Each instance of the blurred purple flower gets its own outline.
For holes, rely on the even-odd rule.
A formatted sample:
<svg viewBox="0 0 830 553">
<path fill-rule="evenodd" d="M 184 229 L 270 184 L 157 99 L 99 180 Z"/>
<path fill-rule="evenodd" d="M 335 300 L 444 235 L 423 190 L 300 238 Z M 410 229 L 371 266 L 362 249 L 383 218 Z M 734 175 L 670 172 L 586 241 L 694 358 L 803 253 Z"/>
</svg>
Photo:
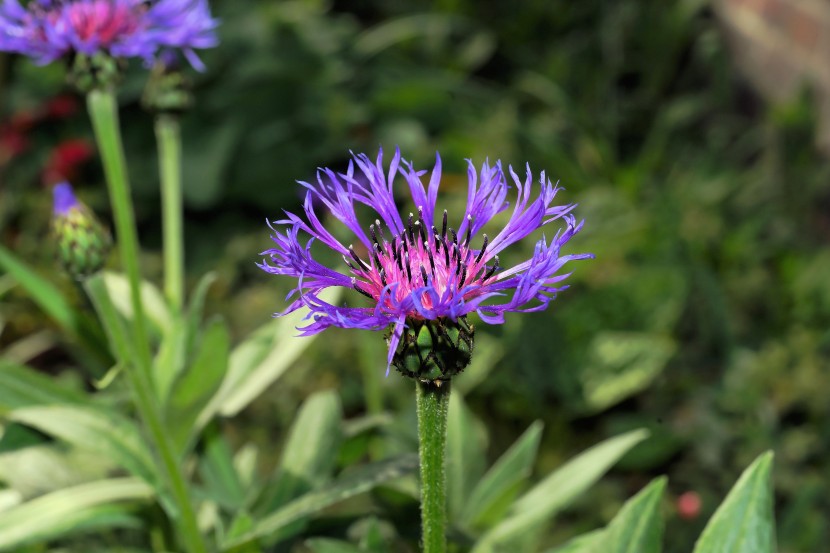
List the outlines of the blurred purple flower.
<svg viewBox="0 0 830 553">
<path fill-rule="evenodd" d="M 0 10 L 0 51 L 14 52 L 31 57 L 38 63 L 47 64 L 64 56 L 77 53 L 87 55 L 106 53 L 118 58 L 137 57 L 150 63 L 160 51 L 179 48 L 198 70 L 204 67 L 193 50 L 214 47 L 218 42 L 214 32 L 218 22 L 210 16 L 207 0 L 31 0 L 24 6 L 17 0 L 3 0 Z"/>
<path fill-rule="evenodd" d="M 570 213 L 576 205 L 551 206 L 558 189 L 541 173 L 541 193 L 531 201 L 532 175 L 528 166 L 524 182 L 509 168 L 517 193 L 517 200 L 504 227 L 491 240 L 485 233 L 479 242 L 477 233 L 499 213 L 507 209 L 508 184 L 499 161 L 493 167 L 484 162 L 479 173 L 469 161 L 467 207 L 455 231 L 445 210 L 435 226 L 436 202 L 441 176 L 441 161 L 438 155 L 427 188 L 420 179 L 427 171 L 417 171 L 396 152 L 386 172 L 380 152 L 374 164 L 365 154 L 355 155 L 345 174 L 321 168 L 315 184 L 300 182 L 307 190 L 304 205 L 305 219 L 291 213 L 271 225 L 275 247 L 261 254 L 268 257 L 259 265 L 266 272 L 298 278 L 298 285 L 287 297 L 298 296 L 280 316 L 304 306 L 309 307 L 311 323 L 300 329 L 303 335 L 312 335 L 332 326 L 380 331 L 394 324 L 389 341 L 388 363 L 391 363 L 407 320 L 457 319 L 475 311 L 488 324 L 503 324 L 505 312 L 543 311 L 558 292 L 568 287 L 560 284 L 569 274 L 557 274 L 568 261 L 591 258 L 591 254 L 560 255 L 560 250 L 582 227 Z M 543 226 L 561 218 L 566 226 L 549 243 L 543 238 L 537 242 L 531 258 L 508 269 L 499 268 L 499 253 Z M 318 296 L 323 289 L 337 286 L 356 290 L 371 300 L 371 307 L 332 306 Z M 314 208 L 321 202 L 358 239 L 362 255 L 351 245 L 345 246 L 323 225 Z M 316 239 L 342 255 L 349 269 L 347 275 L 324 266 L 312 259 L 311 246 Z M 393 195 L 393 179 L 402 174 L 418 212 L 402 219 Z M 357 203 L 371 208 L 377 218 L 365 231 L 356 214 Z M 312 237 L 302 244 L 300 232 Z"/>
</svg>

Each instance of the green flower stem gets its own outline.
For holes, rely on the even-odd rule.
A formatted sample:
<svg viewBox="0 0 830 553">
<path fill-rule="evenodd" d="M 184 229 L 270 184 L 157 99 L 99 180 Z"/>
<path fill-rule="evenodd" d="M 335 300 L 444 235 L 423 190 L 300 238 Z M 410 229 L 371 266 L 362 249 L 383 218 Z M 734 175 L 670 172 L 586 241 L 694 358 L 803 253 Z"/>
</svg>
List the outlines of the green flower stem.
<svg viewBox="0 0 830 553">
<path fill-rule="evenodd" d="M 152 360 L 140 291 L 139 250 L 132 203 L 124 153 L 121 139 L 116 98 L 111 90 L 93 90 L 87 95 L 88 106 L 99 150 L 102 158 L 111 201 L 121 259 L 130 287 L 130 298 L 133 309 L 132 336 L 134 344 L 130 352 L 135 358 L 132 366 L 127 371 L 135 396 L 137 407 L 154 441 L 161 459 L 161 466 L 178 510 L 174 518 L 179 527 L 181 539 L 189 553 L 207 553 L 207 549 L 198 527 L 195 514 L 184 479 L 160 413 L 158 400 L 155 396 L 152 373 Z"/>
<path fill-rule="evenodd" d="M 130 285 L 130 298 L 133 311 L 133 341 L 142 365 L 150 366 L 151 354 L 141 296 L 141 279 L 139 267 L 139 248 L 129 183 L 119 126 L 117 102 L 112 91 L 94 90 L 87 94 L 88 107 L 100 153 L 102 158 L 113 214 L 122 265 Z"/>
<path fill-rule="evenodd" d="M 422 535 L 423 553 L 446 553 L 446 482 L 445 469 L 447 421 L 450 392 L 450 382 L 443 382 L 440 387 L 432 383 L 418 381 L 416 385 L 416 396 L 419 442 L 421 488 Z"/>
<path fill-rule="evenodd" d="M 180 312 L 183 306 L 184 286 L 184 258 L 182 204 L 182 184 L 181 161 L 182 153 L 179 121 L 175 115 L 159 115 L 156 120 L 155 126 L 158 148 L 162 197 L 163 225 L 164 240 L 163 244 L 164 256 L 164 288 L 167 298 L 174 310 Z"/>
</svg>

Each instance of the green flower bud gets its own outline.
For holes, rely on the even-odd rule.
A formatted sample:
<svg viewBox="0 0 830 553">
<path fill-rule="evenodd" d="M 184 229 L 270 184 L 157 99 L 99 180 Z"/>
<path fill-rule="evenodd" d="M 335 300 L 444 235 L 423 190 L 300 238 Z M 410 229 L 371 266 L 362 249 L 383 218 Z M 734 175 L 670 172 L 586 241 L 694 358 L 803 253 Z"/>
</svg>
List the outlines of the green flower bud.
<svg viewBox="0 0 830 553">
<path fill-rule="evenodd" d="M 160 57 L 152 69 L 143 93 L 141 103 L 146 110 L 157 114 L 181 114 L 191 107 L 193 102 L 190 81 L 179 69 L 179 63 L 177 57 L 171 51 L 165 51 Z"/>
<path fill-rule="evenodd" d="M 79 54 L 74 56 L 70 65 L 67 77 L 68 82 L 80 92 L 84 94 L 96 89 L 109 89 L 120 83 L 125 65 L 124 60 L 114 58 L 104 53 L 98 53 L 91 55 Z"/>
<path fill-rule="evenodd" d="M 454 322 L 446 317 L 433 320 L 423 320 L 408 318 L 397 349 L 391 362 L 402 375 L 425 382 L 432 382 L 439 386 L 464 370 L 472 360 L 474 340 L 474 327 L 467 322 L 466 317 L 460 317 Z"/>
<path fill-rule="evenodd" d="M 111 235 L 86 206 L 77 200 L 71 186 L 66 182 L 57 184 L 54 188 L 54 204 L 52 228 L 57 247 L 57 259 L 72 278 L 80 280 L 97 272 L 103 268 L 112 245 Z"/>
</svg>

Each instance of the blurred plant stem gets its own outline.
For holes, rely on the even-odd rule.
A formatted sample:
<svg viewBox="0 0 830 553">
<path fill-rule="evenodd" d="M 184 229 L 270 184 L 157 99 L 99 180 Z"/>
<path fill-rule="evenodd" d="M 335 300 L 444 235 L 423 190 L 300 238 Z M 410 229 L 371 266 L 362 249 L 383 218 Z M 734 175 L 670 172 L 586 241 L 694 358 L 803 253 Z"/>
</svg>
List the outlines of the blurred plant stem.
<svg viewBox="0 0 830 553">
<path fill-rule="evenodd" d="M 439 386 L 432 383 L 417 381 L 416 386 L 416 396 L 418 427 L 421 487 L 422 549 L 424 553 L 446 553 L 446 486 L 445 465 L 448 409 L 450 393 L 450 382 L 444 382 Z"/>
<path fill-rule="evenodd" d="M 180 312 L 183 306 L 184 286 L 184 255 L 183 232 L 181 157 L 182 153 L 180 129 L 178 117 L 174 115 L 159 115 L 156 119 L 155 127 L 158 149 L 162 198 L 163 226 L 164 288 L 166 296 L 171 306 L 176 312 Z"/>
<path fill-rule="evenodd" d="M 157 447 L 165 477 L 172 493 L 178 512 L 170 514 L 180 529 L 180 537 L 187 551 L 191 553 L 208 553 L 197 524 L 195 514 L 182 473 L 176 458 L 160 412 L 160 404 L 155 395 L 152 372 L 152 361 L 141 297 L 141 278 L 139 268 L 139 248 L 129 183 L 119 124 L 117 100 L 112 90 L 93 90 L 87 94 L 88 107 L 103 164 L 111 202 L 121 260 L 130 286 L 130 297 L 133 310 L 132 329 L 133 347 L 125 349 L 121 354 L 132 357 L 131 367 L 126 371 L 133 389 L 138 409 Z"/>
</svg>

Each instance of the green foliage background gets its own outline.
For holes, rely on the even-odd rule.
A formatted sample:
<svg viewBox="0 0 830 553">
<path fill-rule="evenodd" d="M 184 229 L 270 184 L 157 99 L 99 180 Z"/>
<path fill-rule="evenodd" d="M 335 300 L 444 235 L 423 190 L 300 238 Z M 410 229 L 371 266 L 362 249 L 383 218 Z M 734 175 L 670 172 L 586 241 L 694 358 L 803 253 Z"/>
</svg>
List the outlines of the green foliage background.
<svg viewBox="0 0 830 553">
<path fill-rule="evenodd" d="M 607 522 L 624 502 L 656 475 L 667 473 L 669 498 L 691 489 L 703 498 L 703 512 L 693 520 L 669 518 L 667 551 L 684 551 L 741 471 L 763 450 L 775 449 L 778 535 L 781 552 L 816 552 L 826 543 L 830 462 L 828 353 L 830 346 L 829 161 L 815 153 L 812 140 L 815 117 L 808 97 L 774 108 L 761 104 L 737 75 L 710 6 L 705 1 L 625 0 L 531 0 L 520 3 L 472 0 L 357 2 L 218 0 L 211 3 L 221 21 L 221 47 L 203 55 L 209 71 L 192 75 L 198 105 L 184 119 L 187 264 L 192 281 L 209 269 L 219 276 L 208 297 L 208 312 L 225 314 L 237 341 L 281 309 L 291 283 L 260 273 L 253 264 L 269 242 L 265 221 L 298 206 L 300 189 L 293 181 L 312 179 L 316 166 L 345 167 L 349 150 L 373 154 L 381 144 L 388 153 L 397 145 L 418 167 L 429 168 L 438 150 L 445 168 L 442 203 L 461 206 L 466 191 L 465 160 L 501 159 L 519 169 L 526 163 L 562 182 L 562 202 L 578 201 L 577 216 L 587 221 L 571 248 L 596 253 L 597 260 L 576 265 L 571 287 L 544 313 L 512 317 L 504 327 L 477 326 L 478 345 L 496 362 L 467 397 L 469 407 L 488 429 L 490 457 L 495 458 L 536 418 L 546 423 L 537 470 L 540 475 L 596 441 L 625 430 L 647 427 L 652 436 L 571 511 L 561 517 L 548 539 L 551 545 Z M 279 444 L 301 400 L 316 390 L 337 388 L 346 414 L 361 414 L 373 400 L 394 411 L 411 411 L 411 386 L 394 374 L 382 380 L 384 347 L 380 335 L 334 330 L 310 348 L 280 383 L 225 426 L 235 443 Z M 51 273 L 51 252 L 44 245 L 50 201 L 37 177 L 49 149 L 63 138 L 92 135 L 82 112 L 70 120 L 32 133 L 33 149 L 4 166 L 0 194 L 0 236 L 17 254 Z M 160 274 L 158 188 L 151 122 L 138 106 L 144 74 L 137 66 L 128 74 L 122 94 L 126 138 L 141 225 L 145 273 L 157 281 Z M 58 373 L 79 353 L 14 289 L 2 298 L 0 344 L 49 373 Z M 61 67 L 37 68 L 20 59 L 4 58 L 2 94 L 6 115 L 32 108 L 64 89 Z M 99 214 L 107 213 L 102 178 L 94 163 L 75 186 Z M 52 278 L 71 294 L 71 283 Z M 101 374 L 90 361 L 90 378 Z"/>
</svg>

